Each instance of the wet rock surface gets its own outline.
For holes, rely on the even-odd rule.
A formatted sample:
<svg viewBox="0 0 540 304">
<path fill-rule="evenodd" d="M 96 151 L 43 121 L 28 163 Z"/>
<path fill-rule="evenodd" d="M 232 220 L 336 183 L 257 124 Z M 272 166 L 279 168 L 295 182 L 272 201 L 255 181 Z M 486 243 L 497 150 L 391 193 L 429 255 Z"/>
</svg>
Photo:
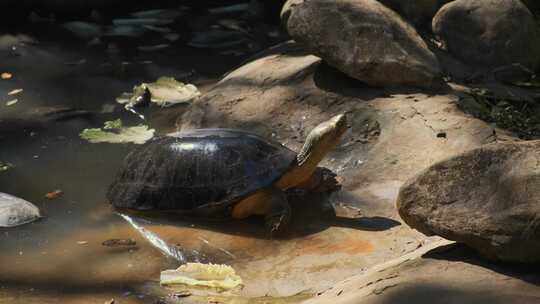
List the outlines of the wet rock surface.
<svg viewBox="0 0 540 304">
<path fill-rule="evenodd" d="M 521 64 L 531 69 L 535 69 L 540 62 L 540 33 L 533 15 L 520 0 L 455 0 L 442 7 L 433 19 L 433 31 L 441 40 L 446 48 L 453 54 L 465 62 L 470 64 L 494 68 L 501 66 L 517 63 Z"/>
<path fill-rule="evenodd" d="M 312 53 L 322 58 L 325 62 L 350 76 L 373 86 L 408 86 L 428 88 L 434 86 L 440 86 L 440 68 L 436 58 L 413 27 L 403 21 L 399 15 L 375 0 L 349 0 L 332 2 L 326 1 L 295 1 L 291 0 L 282 16 L 286 18 L 286 26 L 289 33 L 297 42 L 301 43 Z"/>
<path fill-rule="evenodd" d="M 487 258 L 515 262 L 538 262 L 540 258 L 540 230 L 537 222 L 540 215 L 540 201 L 537 194 L 540 189 L 540 170 L 538 164 L 540 160 L 540 141 L 531 141 L 518 143 L 502 143 L 489 145 L 470 151 L 434 165 L 403 185 L 398 196 L 397 204 L 400 215 L 408 225 L 428 235 L 436 234 L 449 239 L 464 243 L 475 249 Z"/>
</svg>

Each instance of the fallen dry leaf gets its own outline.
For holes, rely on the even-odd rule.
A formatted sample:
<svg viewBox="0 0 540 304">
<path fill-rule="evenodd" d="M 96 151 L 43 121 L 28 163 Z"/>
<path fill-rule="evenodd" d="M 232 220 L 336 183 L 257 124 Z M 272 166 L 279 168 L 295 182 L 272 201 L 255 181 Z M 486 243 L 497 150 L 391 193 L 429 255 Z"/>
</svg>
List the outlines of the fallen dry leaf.
<svg viewBox="0 0 540 304">
<path fill-rule="evenodd" d="M 77 244 L 80 245 L 84 245 L 88 244 L 88 241 L 78 241 Z"/>
<path fill-rule="evenodd" d="M 55 190 L 51 192 L 50 192 L 45 195 L 46 198 L 50 200 L 55 199 L 63 195 L 64 192 L 61 190 Z"/>
</svg>

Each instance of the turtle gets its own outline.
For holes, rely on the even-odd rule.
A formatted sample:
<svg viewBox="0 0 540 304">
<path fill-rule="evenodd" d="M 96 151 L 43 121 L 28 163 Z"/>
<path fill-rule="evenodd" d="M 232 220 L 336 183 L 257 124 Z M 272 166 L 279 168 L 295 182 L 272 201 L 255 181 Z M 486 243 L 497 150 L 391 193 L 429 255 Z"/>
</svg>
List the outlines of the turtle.
<svg viewBox="0 0 540 304">
<path fill-rule="evenodd" d="M 127 155 L 115 179 L 107 191 L 107 199 L 115 208 L 142 211 L 167 211 L 189 216 L 196 216 L 212 219 L 243 219 L 253 215 L 264 216 L 266 229 L 273 234 L 284 230 L 291 218 L 291 209 L 287 200 L 286 191 L 295 188 L 312 191 L 320 187 L 324 172 L 318 165 L 325 155 L 336 146 L 347 129 L 346 114 L 339 114 L 318 125 L 309 133 L 299 154 L 277 142 L 243 130 L 214 128 L 183 131 L 156 138 L 136 148 Z"/>
</svg>

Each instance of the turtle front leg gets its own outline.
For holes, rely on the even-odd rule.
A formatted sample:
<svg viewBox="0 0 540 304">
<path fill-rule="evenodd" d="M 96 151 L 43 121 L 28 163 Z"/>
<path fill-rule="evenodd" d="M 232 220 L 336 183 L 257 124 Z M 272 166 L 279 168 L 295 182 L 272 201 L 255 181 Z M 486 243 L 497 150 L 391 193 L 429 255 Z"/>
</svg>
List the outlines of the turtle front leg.
<svg viewBox="0 0 540 304">
<path fill-rule="evenodd" d="M 341 190 L 341 184 L 336 174 L 330 170 L 326 168 L 322 167 L 318 167 L 312 175 L 305 181 L 295 187 L 297 189 L 303 190 L 309 192 L 335 192 Z"/>
<path fill-rule="evenodd" d="M 265 215 L 265 225 L 267 230 L 271 236 L 276 234 L 282 232 L 287 225 L 290 221 L 291 217 L 291 208 L 287 200 L 287 198 L 284 192 L 276 188 L 270 189 L 271 193 L 269 200 L 269 207 Z"/>
</svg>

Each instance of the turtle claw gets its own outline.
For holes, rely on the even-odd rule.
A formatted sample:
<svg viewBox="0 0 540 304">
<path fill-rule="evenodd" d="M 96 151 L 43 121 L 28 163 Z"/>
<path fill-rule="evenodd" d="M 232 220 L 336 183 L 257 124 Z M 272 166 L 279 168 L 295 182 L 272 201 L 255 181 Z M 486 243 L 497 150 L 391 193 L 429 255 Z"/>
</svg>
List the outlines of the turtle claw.
<svg viewBox="0 0 540 304">
<path fill-rule="evenodd" d="M 283 231 L 284 223 L 284 216 L 282 215 L 280 216 L 276 216 L 269 218 L 266 219 L 266 230 L 270 237 L 271 238 L 276 235 Z"/>
</svg>

